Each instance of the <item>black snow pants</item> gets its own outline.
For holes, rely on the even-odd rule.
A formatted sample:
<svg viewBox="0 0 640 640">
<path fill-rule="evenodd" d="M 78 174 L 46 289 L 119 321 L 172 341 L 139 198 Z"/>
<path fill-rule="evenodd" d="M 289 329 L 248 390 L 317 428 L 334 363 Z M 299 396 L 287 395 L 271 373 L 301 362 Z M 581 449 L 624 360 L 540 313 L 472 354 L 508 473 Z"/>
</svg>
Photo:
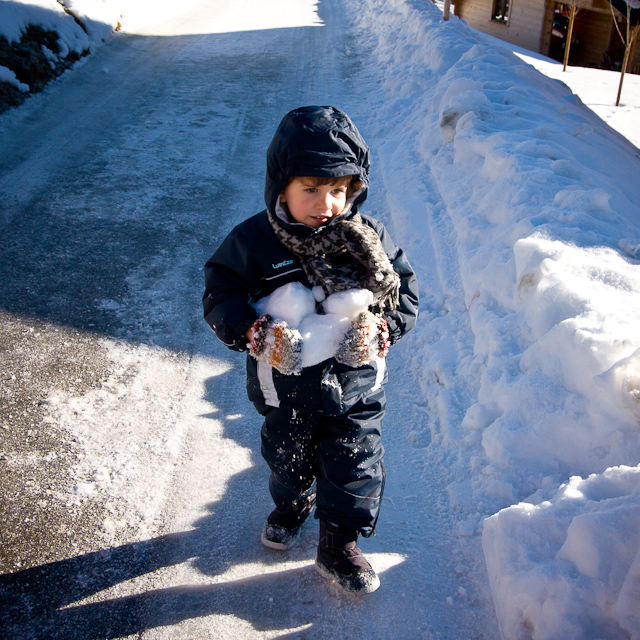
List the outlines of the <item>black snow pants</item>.
<svg viewBox="0 0 640 640">
<path fill-rule="evenodd" d="M 383 458 L 384 448 L 380 441 L 382 421 L 386 406 L 384 386 L 353 404 L 347 412 L 339 415 L 326 415 L 322 412 L 281 403 L 279 407 L 268 407 L 263 413 L 265 420 L 262 430 L 262 454 L 271 471 L 269 488 L 276 507 L 282 511 L 287 511 L 295 501 L 312 490 L 315 481 L 317 497 L 315 518 L 355 528 L 365 537 L 372 536 L 381 505 L 385 476 Z"/>
</svg>

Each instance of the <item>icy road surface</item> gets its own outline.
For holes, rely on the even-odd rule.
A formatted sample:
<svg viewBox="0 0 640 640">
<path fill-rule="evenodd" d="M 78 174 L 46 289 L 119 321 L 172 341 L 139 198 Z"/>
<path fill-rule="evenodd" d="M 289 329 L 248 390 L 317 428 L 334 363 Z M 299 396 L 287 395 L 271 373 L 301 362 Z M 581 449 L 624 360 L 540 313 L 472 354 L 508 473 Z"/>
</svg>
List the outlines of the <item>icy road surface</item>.
<svg viewBox="0 0 640 640">
<path fill-rule="evenodd" d="M 386 438 L 388 481 L 377 536 L 360 545 L 382 577 L 381 591 L 358 602 L 336 594 L 313 570 L 317 522 L 307 524 L 300 546 L 285 555 L 262 547 L 258 535 L 271 506 L 259 444 L 260 421 L 244 395 L 244 356 L 227 352 L 201 320 L 202 265 L 233 225 L 261 209 L 265 150 L 282 114 L 302 104 L 333 104 L 349 112 L 373 150 L 374 183 L 367 211 L 402 220 L 402 205 L 424 209 L 424 226 L 404 231 L 420 238 L 421 255 L 408 256 L 432 278 L 421 286 L 442 293 L 438 308 L 424 309 L 426 318 L 437 318 L 437 336 L 455 335 L 451 352 L 437 357 L 453 363 L 473 347 L 452 247 L 452 234 L 429 175 L 407 173 L 407 184 L 386 180 L 386 168 L 376 159 L 376 136 L 368 106 L 378 75 L 342 0 L 246 1 L 231 15 L 228 3 L 198 0 L 183 4 L 180 17 L 159 11 L 156 22 L 119 34 L 66 78 L 6 117 L 0 132 L 0 190 L 2 237 L 0 337 L 3 359 L 3 425 L 9 439 L 2 482 L 6 520 L 2 551 L 3 638 L 185 638 L 493 639 L 498 637 L 478 535 L 459 536 L 459 525 L 468 515 L 445 490 L 452 481 L 463 487 L 465 476 L 452 448 L 431 447 L 429 424 L 459 422 L 473 401 L 464 378 L 429 380 L 434 390 L 450 384 L 446 400 L 428 407 L 412 340 L 428 339 L 427 329 L 392 349 Z"/>
</svg>

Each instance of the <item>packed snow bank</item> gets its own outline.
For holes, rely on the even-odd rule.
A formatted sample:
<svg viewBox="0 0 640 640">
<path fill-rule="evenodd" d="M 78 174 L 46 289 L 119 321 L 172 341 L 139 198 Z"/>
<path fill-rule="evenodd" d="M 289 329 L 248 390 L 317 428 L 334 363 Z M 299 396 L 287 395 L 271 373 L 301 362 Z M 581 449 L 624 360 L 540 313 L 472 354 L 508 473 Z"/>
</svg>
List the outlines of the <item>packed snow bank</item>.
<svg viewBox="0 0 640 640">
<path fill-rule="evenodd" d="M 89 41 L 86 33 L 56 0 L 8 0 L 0 4 L 0 35 L 4 36 L 10 44 L 19 42 L 26 33 L 29 26 L 36 26 L 46 30 L 56 32 L 58 36 L 58 43 L 62 57 L 66 57 L 69 51 L 80 53 L 89 47 Z"/>
<path fill-rule="evenodd" d="M 0 65 L 0 83 L 4 82 L 16 88 L 21 92 L 25 93 L 30 91 L 29 86 L 19 81 L 17 77 L 13 71 L 6 67 Z"/>
<path fill-rule="evenodd" d="M 608 528 L 589 524 L 589 549 L 609 548 L 607 562 L 591 563 L 588 583 L 580 571 L 566 569 L 580 540 L 578 522 L 595 523 L 613 508 L 608 501 L 596 509 L 589 499 L 571 502 L 571 522 L 567 521 L 564 498 L 571 487 L 615 483 L 636 473 L 640 454 L 640 339 L 636 320 L 640 315 L 640 194 L 638 149 L 599 120 L 564 84 L 544 76 L 504 48 L 489 43 L 461 20 L 442 21 L 440 10 L 429 2 L 402 0 L 364 0 L 358 20 L 371 34 L 371 48 L 385 73 L 382 83 L 385 95 L 377 113 L 385 167 L 396 167 L 400 184 L 408 167 L 396 157 L 396 149 L 413 148 L 416 158 L 430 170 L 455 233 L 458 264 L 475 342 L 474 357 L 457 367 L 476 386 L 477 400 L 458 425 L 442 425 L 442 445 L 454 448 L 461 437 L 466 445 L 471 479 L 469 506 L 477 504 L 477 520 L 509 507 L 488 521 L 482 540 L 504 638 L 584 638 L 586 632 L 608 638 L 627 637 L 637 617 L 630 592 L 637 567 L 637 519 L 640 507 L 635 489 L 617 493 L 615 508 L 628 514 L 617 521 L 619 544 L 609 545 Z M 565 585 L 551 617 L 546 598 L 561 582 Z M 406 227 L 419 229 L 424 210 L 407 211 Z M 530 524 L 545 519 L 548 535 L 534 535 Z M 586 615 L 595 600 L 603 603 L 599 614 Z M 464 496 L 465 492 L 452 486 L 451 495 Z M 557 549 L 552 552 L 552 531 Z"/>
<path fill-rule="evenodd" d="M 12 106 L 17 106 L 31 93 L 41 91 L 46 84 L 61 74 L 88 53 L 110 33 L 119 27 L 121 13 L 118 0 L 6 0 L 0 3 L 0 111 Z"/>
<path fill-rule="evenodd" d="M 88 35 L 91 46 L 95 46 L 114 30 L 116 30 L 121 26 L 122 12 L 127 3 L 122 0 L 58 0 L 65 10 L 79 22 Z"/>
<path fill-rule="evenodd" d="M 640 104 L 640 75 L 627 73 L 624 80 L 620 105 L 615 106 L 620 83 L 620 72 L 575 66 L 567 66 L 566 71 L 563 64 L 557 61 L 485 34 L 480 34 L 483 39 L 492 44 L 509 50 L 548 77 L 556 79 L 567 85 L 581 100 L 586 105 L 615 130 L 619 132 L 637 147 L 640 147 L 640 127 L 638 127 L 638 108 Z"/>
<path fill-rule="evenodd" d="M 616 467 L 587 478 L 573 477 L 549 500 L 536 505 L 522 503 L 503 510 L 485 521 L 483 541 L 489 574 L 494 586 L 497 613 L 502 622 L 503 636 L 510 638 L 584 638 L 586 630 L 597 631 L 592 637 L 640 639 L 640 484 L 640 467 Z M 619 626 L 611 625 L 612 618 Z"/>
<path fill-rule="evenodd" d="M 36 26 L 58 34 L 59 56 L 64 57 L 71 51 L 79 54 L 96 44 L 109 33 L 118 26 L 121 13 L 120 3 L 106 0 L 6 0 L 0 4 L 0 35 L 4 36 L 10 44 L 19 42 L 26 32 L 29 26 Z"/>
</svg>

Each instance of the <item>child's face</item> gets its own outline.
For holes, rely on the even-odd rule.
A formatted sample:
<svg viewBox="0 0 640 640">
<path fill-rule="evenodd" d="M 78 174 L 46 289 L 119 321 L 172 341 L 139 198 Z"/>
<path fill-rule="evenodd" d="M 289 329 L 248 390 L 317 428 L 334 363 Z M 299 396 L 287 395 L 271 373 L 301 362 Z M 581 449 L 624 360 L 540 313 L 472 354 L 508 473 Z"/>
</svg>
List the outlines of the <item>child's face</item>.
<svg viewBox="0 0 640 640">
<path fill-rule="evenodd" d="M 287 204 L 290 213 L 296 222 L 302 223 L 313 228 L 319 228 L 327 224 L 334 218 L 342 214 L 346 206 L 347 186 L 338 184 L 316 185 L 309 179 L 302 177 L 292 180 L 285 188 L 280 195 L 280 201 Z"/>
</svg>

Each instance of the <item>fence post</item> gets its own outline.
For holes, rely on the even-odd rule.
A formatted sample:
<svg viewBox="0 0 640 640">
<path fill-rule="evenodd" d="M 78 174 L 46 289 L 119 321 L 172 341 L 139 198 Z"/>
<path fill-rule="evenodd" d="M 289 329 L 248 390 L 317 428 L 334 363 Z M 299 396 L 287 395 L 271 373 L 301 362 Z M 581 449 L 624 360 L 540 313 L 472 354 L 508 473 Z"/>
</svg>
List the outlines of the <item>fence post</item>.
<svg viewBox="0 0 640 640">
<path fill-rule="evenodd" d="M 572 33 L 573 29 L 576 10 L 576 5 L 571 5 L 570 15 L 570 19 L 565 44 L 564 63 L 563 72 L 565 72 L 567 67 L 569 56 L 571 44 Z"/>
<path fill-rule="evenodd" d="M 635 41 L 638 35 L 640 28 L 640 23 L 634 27 L 630 41 L 626 43 L 625 50 L 624 58 L 621 70 L 621 74 L 619 86 L 616 103 L 616 106 L 619 106 L 621 97 L 621 93 L 623 84 L 624 77 L 629 60 L 630 56 L 630 52 Z"/>
</svg>

